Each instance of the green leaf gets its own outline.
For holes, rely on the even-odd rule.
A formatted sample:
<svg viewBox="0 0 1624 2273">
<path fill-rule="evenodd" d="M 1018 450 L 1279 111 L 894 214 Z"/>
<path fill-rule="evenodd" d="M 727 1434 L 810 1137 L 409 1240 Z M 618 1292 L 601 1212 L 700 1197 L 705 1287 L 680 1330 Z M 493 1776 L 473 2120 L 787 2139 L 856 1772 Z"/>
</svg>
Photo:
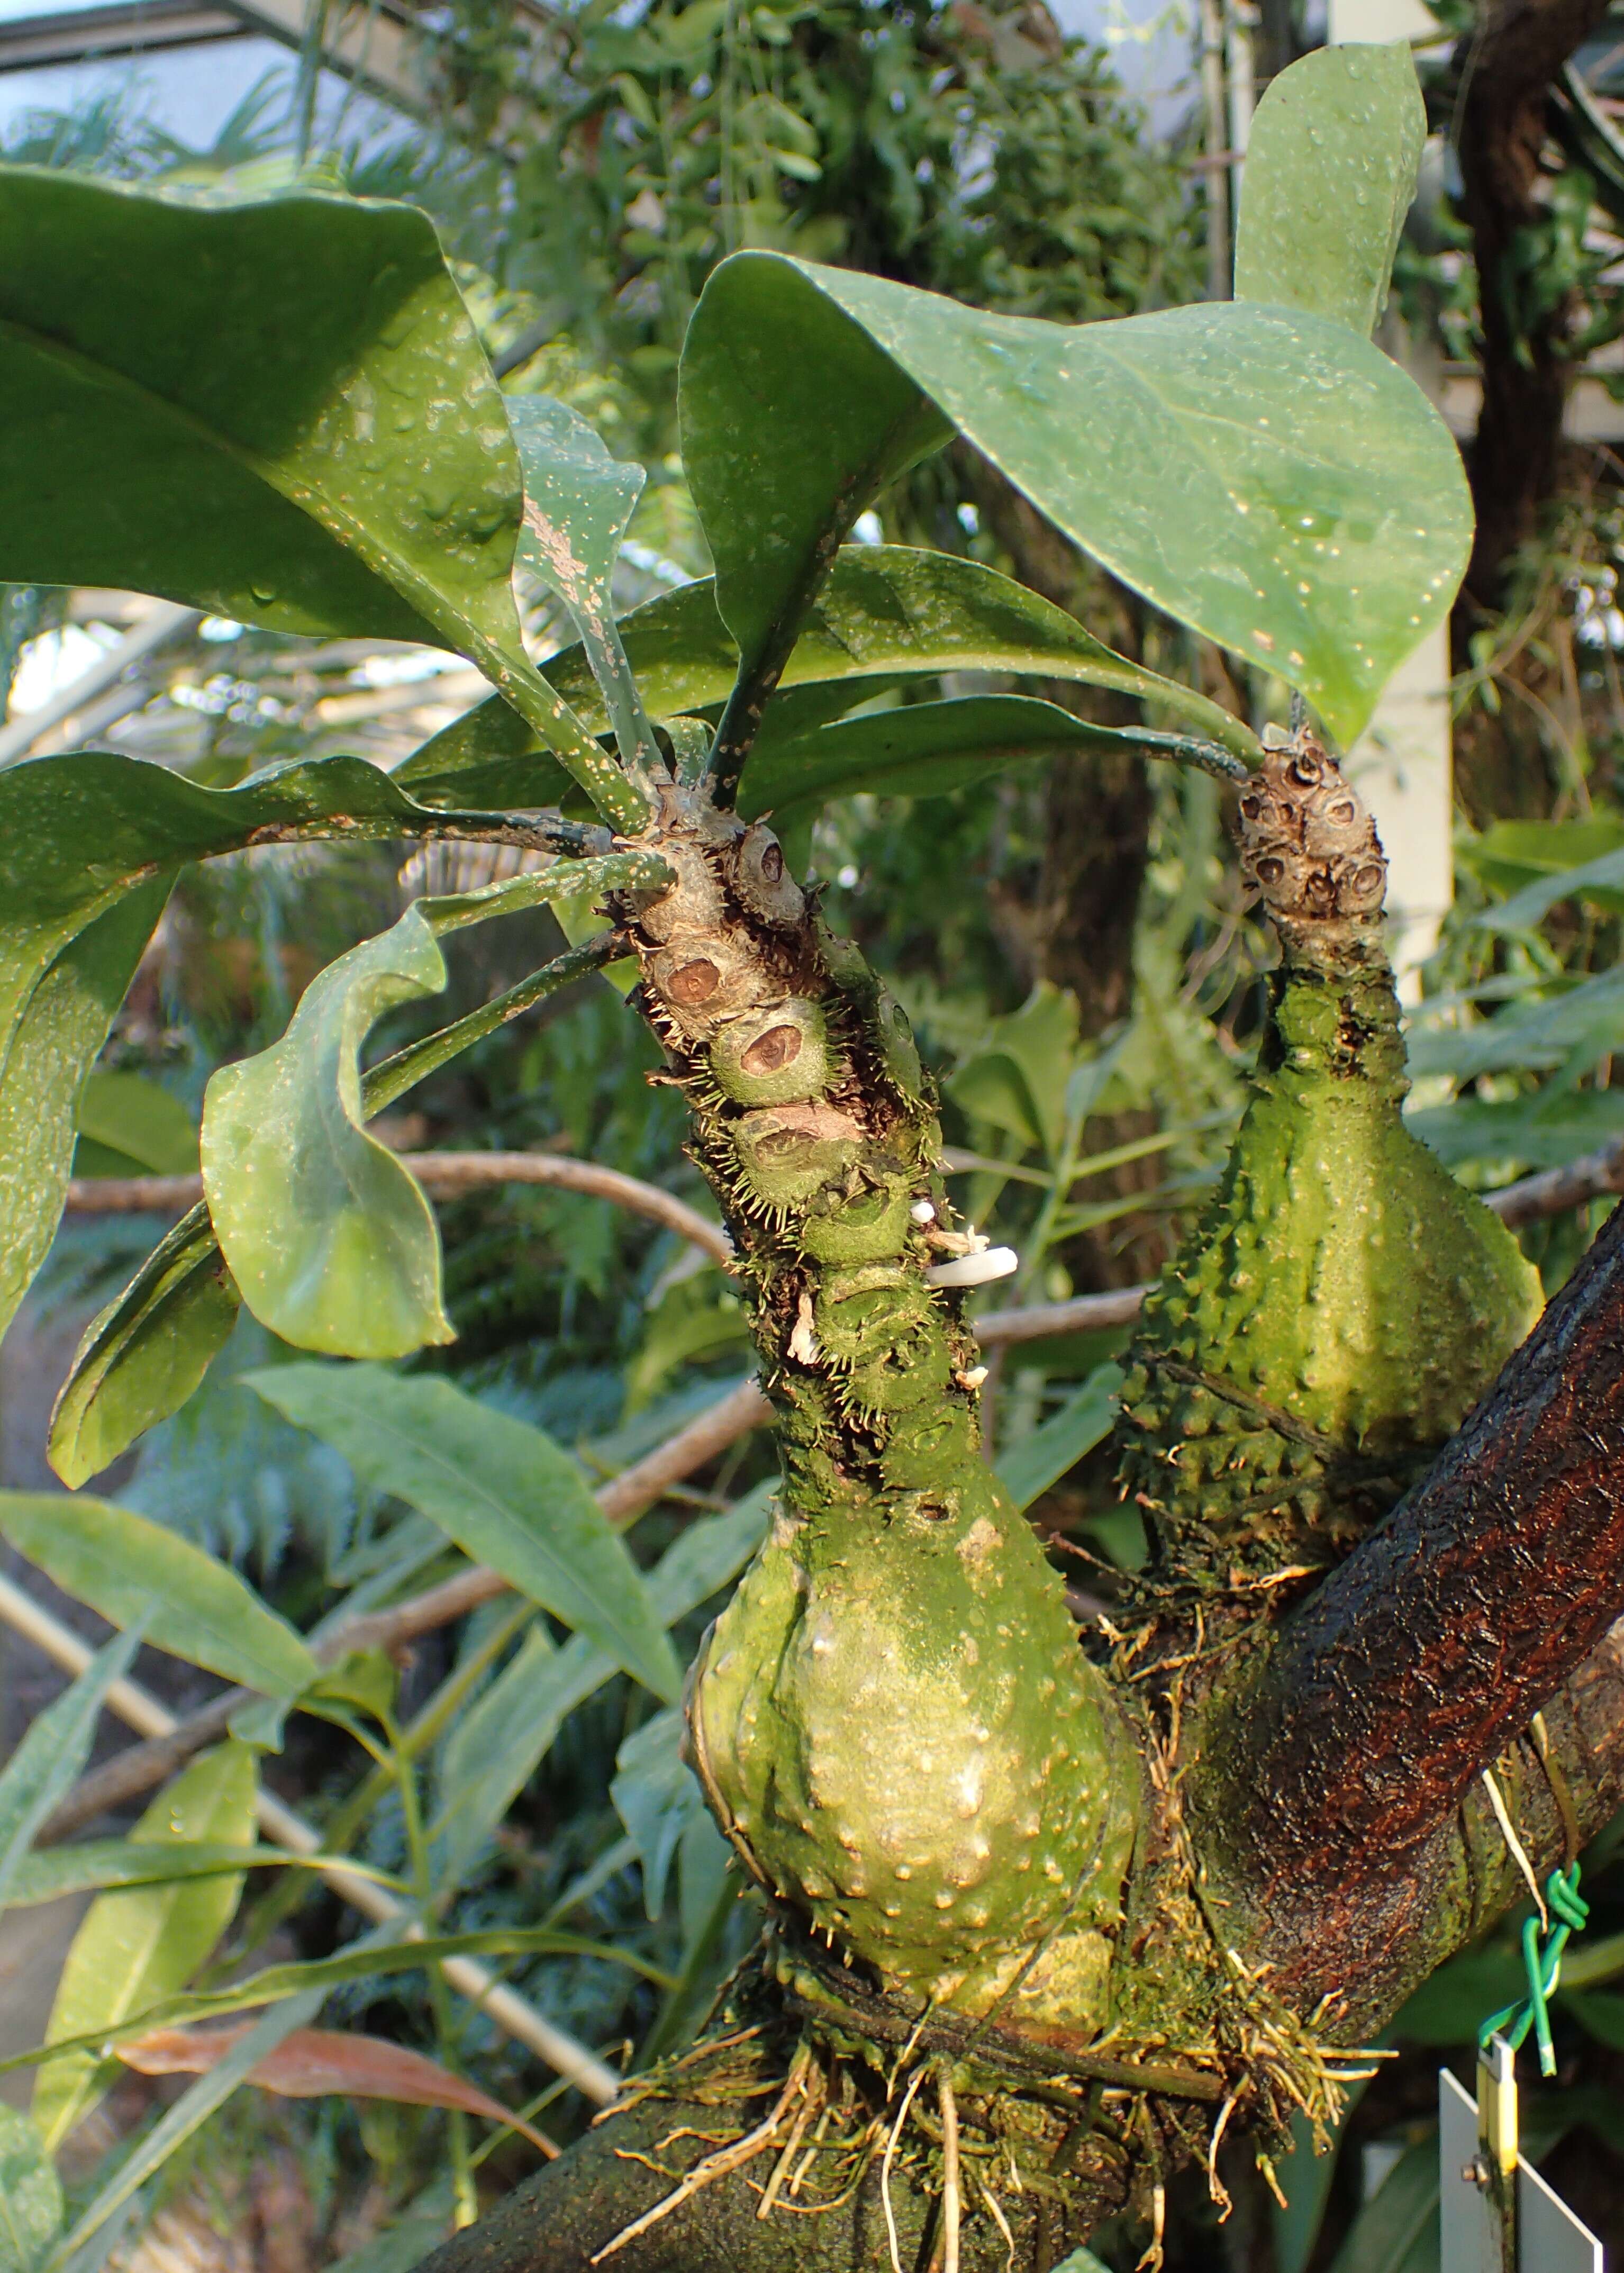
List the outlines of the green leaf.
<svg viewBox="0 0 1624 2273">
<path fill-rule="evenodd" d="M 117 1635 L 101 1649 L 66 1692 L 33 1721 L 0 1774 L 0 1914 L 12 1904 L 30 1858 L 29 1850 L 37 1834 L 83 1769 L 109 1687 L 126 1672 L 142 1638 L 139 1632 Z"/>
<path fill-rule="evenodd" d="M 94 915 L 49 960 L 29 967 L 25 949 L 24 984 L 7 1000 L 11 943 L 0 932 L 0 1334 L 7 1328 L 55 1238 L 73 1163 L 76 1099 L 83 1077 L 104 1043 L 168 896 L 173 872 L 130 893 L 121 903 Z"/>
<path fill-rule="evenodd" d="M 688 327 L 680 364 L 678 396 L 685 469 L 716 568 L 716 606 L 739 649 L 738 680 L 719 731 L 715 763 L 720 782 L 734 780 L 809 605 L 852 524 L 888 482 L 951 439 L 954 427 L 898 364 L 879 356 L 858 323 L 829 304 L 811 313 L 798 273 L 785 263 L 754 269 L 730 262 L 712 274 Z"/>
<path fill-rule="evenodd" d="M 1453 1168 L 1468 1161 L 1513 1162 L 1528 1171 L 1563 1167 L 1624 1134 L 1624 1091 L 1573 1091 L 1551 1084 L 1530 1095 L 1497 1101 L 1471 1097 L 1405 1114 L 1406 1126 Z"/>
<path fill-rule="evenodd" d="M 72 1159 L 77 1100 L 180 866 L 284 833 L 293 836 L 414 836 L 460 826 L 484 834 L 503 824 L 487 815 L 446 815 L 417 805 L 373 765 L 344 756 L 278 767 L 231 790 L 206 789 L 161 766 L 109 754 L 76 753 L 24 763 L 0 772 L 0 1331 L 8 1324 L 55 1235 Z"/>
<path fill-rule="evenodd" d="M 741 810 L 760 811 L 752 777 L 778 740 L 796 739 L 882 688 L 962 671 L 993 671 L 1104 686 L 1135 696 L 1251 762 L 1260 748 L 1249 729 L 1209 699 L 1118 656 L 1064 611 L 988 566 L 966 558 L 902 547 L 853 545 L 842 550 L 800 631 L 745 777 Z M 660 719 L 707 711 L 724 701 L 737 675 L 738 653 L 717 611 L 711 579 L 659 596 L 621 619 L 621 637 L 649 709 Z M 493 695 L 414 753 L 391 777 L 425 800 L 519 802 L 524 768 L 536 764 L 535 734 L 500 698 Z M 578 646 L 549 661 L 549 674 L 591 723 L 602 719 L 583 652 Z M 850 688 L 848 702 L 807 712 L 788 690 Z"/>
<path fill-rule="evenodd" d="M 445 644 L 447 612 L 468 618 L 496 642 L 517 642 L 508 581 L 520 509 L 520 475 L 499 394 L 426 214 L 409 206 L 306 192 L 260 201 L 184 199 L 69 173 L 0 167 L 0 229 L 18 250 L 0 285 L 0 494 L 4 499 L 4 575 L 19 581 L 109 585 L 155 593 L 288 633 L 349 633 Z"/>
<path fill-rule="evenodd" d="M 1617 1994 L 1564 1992 L 1563 2002 L 1590 2037 L 1611 2050 L 1624 2051 L 1624 1997 Z"/>
<path fill-rule="evenodd" d="M 501 397 L 426 214 L 406 205 L 307 192 L 264 199 L 196 199 L 64 172 L 0 167 L 0 234 L 20 249 L 0 283 L 0 571 L 16 582 L 106 585 L 152 592 L 283 632 L 362 634 L 432 643 L 469 655 L 518 703 L 622 826 L 635 823 L 642 804 L 526 661 L 510 581 L 521 505 L 519 467 Z"/>
<path fill-rule="evenodd" d="M 314 2019 L 323 2000 L 321 1991 L 313 1989 L 274 2005 L 210 2068 L 196 2079 L 125 2158 L 88 2204 L 52 2256 L 49 2273 L 68 2273 L 72 2259 L 184 2144 L 283 2039 Z"/>
<path fill-rule="evenodd" d="M 79 1096 L 74 1122 L 80 1140 L 73 1160 L 76 1174 L 144 1173 L 166 1175 L 197 1173 L 198 1129 L 185 1106 L 152 1077 L 135 1073 L 97 1071 L 87 1076 Z M 120 1159 L 118 1167 L 105 1171 L 86 1159 L 87 1148 Z"/>
<path fill-rule="evenodd" d="M 1571 1078 L 1624 1046 L 1624 966 L 1616 966 L 1540 1001 L 1465 1027 L 1425 1029 L 1411 1035 L 1407 1047 L 1413 1078 L 1444 1073 L 1463 1083 L 1487 1073 L 1510 1069 L 1546 1069 L 1562 1067 Z"/>
<path fill-rule="evenodd" d="M 947 1093 L 963 1112 L 993 1124 L 1052 1159 L 1061 1142 L 1066 1116 L 1066 1090 L 1078 1047 L 1079 1014 L 1075 997 L 1041 980 L 1018 1011 L 990 1023 L 984 1046 L 962 1063 L 945 1085 Z"/>
<path fill-rule="evenodd" d="M 61 2227 L 64 2210 L 62 2187 L 37 2124 L 24 2112 L 0 2103 L 0 2273 L 34 2273 Z"/>
<path fill-rule="evenodd" d="M 537 1630 L 448 1738 L 441 1763 L 439 1811 L 430 1830 L 441 1885 L 457 1885 L 546 1754 L 566 1715 L 613 1677 L 616 1662 L 578 1634 L 555 1651 Z M 772 1487 L 752 1492 L 725 1514 L 701 1519 L 684 1532 L 646 1580 L 647 1594 L 672 1626 L 735 1578 L 766 1534 Z"/>
<path fill-rule="evenodd" d="M 564 602 L 575 625 L 627 766 L 651 766 L 659 754 L 616 626 L 611 582 L 619 546 L 647 478 L 642 466 L 615 461 L 595 430 L 565 404 L 543 394 L 509 397 L 507 408 L 524 477 L 524 514 L 519 542 L 520 559 Z"/>
<path fill-rule="evenodd" d="M 1440 2255 L 1438 2144 L 1435 2137 L 1429 2137 L 1409 2148 L 1362 2209 L 1332 2264 L 1329 2273 L 1438 2273 Z"/>
<path fill-rule="evenodd" d="M 1504 903 L 1483 910 L 1471 919 L 1472 927 L 1501 933 L 1535 930 L 1553 907 L 1569 898 L 1582 898 L 1615 912 L 1624 908 L 1624 851 L 1614 851 L 1527 884 Z"/>
<path fill-rule="evenodd" d="M 395 1884 L 387 1875 L 344 1856 L 295 1855 L 277 1847 L 244 1848 L 198 1842 L 153 1844 L 131 1838 L 91 1841 L 43 1849 L 26 1856 L 19 1866 L 9 1899 L 12 1907 L 29 1907 L 79 1892 L 170 1884 L 239 1873 L 250 1868 L 317 1871 L 335 1866 L 381 1883 Z"/>
<path fill-rule="evenodd" d="M 205 1962 L 236 1912 L 243 1885 L 241 1876 L 105 1894 L 91 1905 L 68 1952 L 50 2016 L 47 2043 L 112 2033 L 177 1992 Z M 251 1844 L 255 1812 L 255 1756 L 246 1747 L 230 1742 L 197 1758 L 157 1798 L 134 1827 L 137 1842 Z M 45 2062 L 36 2080 L 32 2110 L 49 2147 L 58 2145 L 103 2089 L 102 2064 L 92 2050 L 74 2050 Z"/>
<path fill-rule="evenodd" d="M 652 1922 L 661 1916 L 667 1878 L 680 1842 L 692 1823 L 709 1817 L 702 1790 L 692 1771 L 682 1760 L 678 1751 L 683 1714 L 675 1707 L 655 1715 L 621 1744 L 617 1756 L 617 1772 L 610 1786 L 611 1801 L 638 1849 L 642 1866 L 646 1914 Z"/>
<path fill-rule="evenodd" d="M 1389 2025 L 1388 2035 L 1399 2041 L 1445 2046 L 1474 2043 L 1478 2024 L 1486 2015 L 1514 1999 L 1526 1978 L 1518 1954 L 1511 1949 L 1490 1949 L 1453 1957 L 1415 1991 Z"/>
<path fill-rule="evenodd" d="M 76 2039 L 53 2031 L 49 2067 L 56 2068 L 118 2039 L 160 2027 L 218 2019 L 312 1990 L 326 1992 L 348 1984 L 419 1970 L 460 1955 L 558 1955 L 590 1959 L 625 1968 L 661 1987 L 670 1988 L 671 1976 L 632 1950 L 548 1928 L 501 1927 L 393 1943 L 368 1942 L 326 1959 L 270 1966 L 219 1991 L 166 1996 L 157 2002 L 146 2001 L 118 2017 L 95 2021 Z M 105 1905 L 138 1903 L 154 1899 L 152 1889 L 107 1895 L 92 1908 L 91 1917 Z M 0 2059 L 0 2074 L 41 2062 L 42 2051 L 37 2048 Z M 212 1881 L 180 1889 L 180 1899 L 195 1899 Z"/>
<path fill-rule="evenodd" d="M 241 1296 L 256 1318 L 293 1346 L 332 1354 L 387 1359 L 454 1338 L 442 1303 L 439 1238 L 432 1209 L 415 1178 L 388 1148 L 366 1133 L 360 1053 L 371 1027 L 391 1009 L 444 988 L 447 973 L 437 935 L 475 921 L 544 904 L 565 894 L 661 880 L 668 872 L 652 857 L 628 854 L 520 874 L 474 894 L 416 902 L 389 931 L 353 948 L 311 981 L 281 1040 L 262 1053 L 217 1070 L 206 1089 L 202 1134 L 202 1178 L 214 1232 Z"/>
<path fill-rule="evenodd" d="M 511 1662 L 454 1726 L 444 1748 L 438 1778 L 439 1808 L 430 1830 L 437 1883 L 448 1888 L 460 1885 L 469 1868 L 550 1748 L 565 1717 L 614 1676 L 615 1660 L 578 1635 L 557 1648 L 540 1624 L 531 1628 Z"/>
<path fill-rule="evenodd" d="M 1182 737 L 1094 724 L 1052 703 L 1028 697 L 994 694 L 906 705 L 815 728 L 798 739 L 764 740 L 748 768 L 746 802 L 751 814 L 771 811 L 779 835 L 802 820 L 811 821 L 831 798 L 863 791 L 911 797 L 940 796 L 981 782 L 1015 762 L 1102 749 L 1145 756 L 1197 756 L 1208 748 Z M 1245 777 L 1240 761 L 1216 751 L 1205 764 Z"/>
<path fill-rule="evenodd" d="M 205 1189 L 215 1234 L 241 1297 L 260 1322 L 296 1347 L 388 1358 L 454 1339 L 441 1298 L 439 1241 L 432 1208 L 415 1179 L 389 1149 L 364 1131 L 359 1052 L 374 1024 L 390 1009 L 445 987 L 447 969 L 430 926 L 414 905 L 389 932 L 362 943 L 320 972 L 304 992 L 283 1039 L 264 1053 L 216 1070 L 206 1092 L 202 1147 Z"/>
<path fill-rule="evenodd" d="M 47 1453 L 54 1470 L 73 1489 L 98 1474 L 148 1427 L 176 1411 L 191 1394 L 231 1334 L 242 1302 L 216 1240 L 206 1202 L 198 1204 L 154 1249 L 129 1286 L 92 1322 L 79 1346 L 52 1415 Z M 596 966 L 598 953 L 593 947 L 564 955 L 458 1021 L 370 1068 L 362 1084 L 363 1108 L 370 1116 L 505 1022 Z"/>
<path fill-rule="evenodd" d="M 1447 611 L 1465 563 L 1471 529 L 1471 504 L 1456 444 L 1420 389 L 1391 361 L 1332 318 L 1239 302 L 1195 305 L 1073 327 L 985 312 L 907 286 L 760 251 L 744 251 L 713 271 L 692 321 L 695 333 L 773 326 L 775 353 L 761 369 L 786 374 L 776 394 L 760 378 L 750 445 L 764 456 L 795 454 L 801 444 L 794 371 L 813 369 L 838 341 L 842 386 L 892 395 L 900 371 L 1066 534 L 1159 608 L 1298 687 L 1344 745 L 1364 726 L 1388 676 Z M 872 342 L 866 359 L 854 346 L 855 325 Z"/>
<path fill-rule="evenodd" d="M 0 1491 L 0 1535 L 64 1590 L 123 1629 L 146 1620 L 146 1638 L 155 1647 L 268 1696 L 293 1698 L 318 1677 L 318 1667 L 300 1637 L 228 1566 L 164 1526 L 110 1503 L 85 1496 Z"/>
<path fill-rule="evenodd" d="M 1413 199 L 1426 129 L 1426 110 L 1407 41 L 1381 45 L 1343 44 L 1311 52 L 1273 78 L 1259 102 L 1250 127 L 1235 256 L 1235 297 L 1333 319 L 1368 339 L 1382 311 L 1403 220 Z"/>
<path fill-rule="evenodd" d="M 47 1448 L 50 1466 L 70 1489 L 77 1489 L 109 1467 L 146 1428 L 183 1405 L 231 1334 L 241 1300 L 220 1250 L 205 1203 L 199 1203 L 159 1242 L 129 1286 L 95 1317 L 86 1330 L 52 1411 Z"/>
<path fill-rule="evenodd" d="M 664 1699 L 674 1699 L 681 1684 L 675 1654 L 624 1542 L 609 1526 L 573 1461 L 543 1433 L 467 1395 L 446 1381 L 420 1376 L 408 1380 L 371 1365 L 324 1366 L 296 1363 L 246 1375 L 243 1381 L 296 1425 L 309 1429 L 341 1453 L 364 1484 L 403 1499 L 439 1525 L 465 1553 L 498 1569 L 513 1587 L 603 1648 L 618 1664 Z"/>
<path fill-rule="evenodd" d="M 1017 1507 L 1024 1511 L 1110 1433 L 1116 1421 L 1116 1398 L 1124 1378 L 1119 1366 L 1109 1362 L 1096 1368 L 1059 1410 L 1022 1441 L 1000 1454 L 995 1466 Z"/>
</svg>

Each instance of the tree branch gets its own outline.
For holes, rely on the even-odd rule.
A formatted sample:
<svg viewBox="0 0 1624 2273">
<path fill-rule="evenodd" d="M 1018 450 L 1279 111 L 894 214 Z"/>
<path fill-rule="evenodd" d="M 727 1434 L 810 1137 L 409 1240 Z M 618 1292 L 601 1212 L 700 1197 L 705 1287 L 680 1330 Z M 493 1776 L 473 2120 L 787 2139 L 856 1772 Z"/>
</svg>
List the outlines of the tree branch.
<svg viewBox="0 0 1624 2273">
<path fill-rule="evenodd" d="M 1357 1979 L 1359 1951 L 1418 1925 L 1426 1893 L 1435 1908 L 1448 1823 L 1484 1767 L 1514 1743 L 1602 1641 L 1624 1597 L 1624 1209 L 1619 1209 L 1497 1383 L 1422 1481 L 1384 1522 L 1274 1633 L 1259 1671 L 1239 1678 L 1215 1716 L 1201 1779 L 1203 1835 L 1235 1902 L 1253 1917 L 1273 1962 L 1297 1981 L 1314 1977 L 1316 1962 Z M 1615 1731 L 1596 1767 L 1597 1788 L 1612 1790 L 1624 1732 Z"/>
<path fill-rule="evenodd" d="M 1469 461 L 1478 527 L 1467 584 L 1482 607 L 1493 608 L 1509 556 L 1535 532 L 1539 508 L 1556 492 L 1563 409 L 1575 366 L 1567 353 L 1572 298 L 1551 308 L 1530 303 L 1526 279 L 1539 264 L 1519 259 L 1543 215 L 1540 166 L 1551 83 L 1579 44 L 1606 14 L 1608 0 L 1482 0 L 1474 33 L 1464 41 L 1456 124 L 1465 218 L 1471 229 L 1478 278 L 1483 344 L 1481 412 Z"/>
<path fill-rule="evenodd" d="M 549 1185 L 598 1197 L 663 1223 L 698 1247 L 723 1269 L 732 1270 L 733 1252 L 724 1231 L 662 1189 L 591 1162 L 552 1154 L 427 1152 L 399 1155 L 431 1196 L 443 1198 L 509 1182 Z M 1624 1139 L 1617 1139 L 1564 1167 L 1538 1174 L 1486 1196 L 1486 1204 L 1514 1228 L 1624 1190 Z M 1133 1323 L 1149 1288 L 1142 1284 L 1063 1302 L 990 1312 L 973 1321 L 973 1331 L 983 1346 L 992 1347 Z M 69 1184 L 66 1211 L 81 1214 L 183 1212 L 203 1196 L 197 1176 L 144 1177 L 76 1178 Z"/>
<path fill-rule="evenodd" d="M 594 1162 L 545 1152 L 434 1152 L 398 1155 L 431 1197 L 454 1198 L 473 1190 L 509 1184 L 544 1185 L 588 1194 L 661 1223 L 701 1249 L 722 1269 L 731 1271 L 734 1253 L 723 1230 L 663 1189 Z M 73 1178 L 68 1188 L 66 1212 L 81 1214 L 184 1212 L 204 1195 L 199 1175 Z"/>
</svg>

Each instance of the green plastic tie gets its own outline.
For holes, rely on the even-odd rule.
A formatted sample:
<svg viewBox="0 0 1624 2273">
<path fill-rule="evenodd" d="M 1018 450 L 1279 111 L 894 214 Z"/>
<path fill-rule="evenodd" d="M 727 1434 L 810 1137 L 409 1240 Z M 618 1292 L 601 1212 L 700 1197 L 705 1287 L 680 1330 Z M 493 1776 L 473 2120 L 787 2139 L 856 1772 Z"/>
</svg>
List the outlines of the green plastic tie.
<svg viewBox="0 0 1624 2273">
<path fill-rule="evenodd" d="M 1547 2004 L 1559 1984 L 1562 1954 L 1572 1934 L 1583 1931 L 1589 1919 L 1589 1905 L 1579 1894 L 1580 1865 L 1577 1861 L 1552 1873 L 1546 1882 L 1546 1902 L 1555 1922 L 1544 1935 L 1538 1917 L 1529 1917 L 1523 1928 L 1522 1945 L 1529 1995 L 1491 2015 L 1479 2029 L 1478 2039 L 1480 2051 L 1497 2035 L 1502 2036 L 1514 2052 L 1521 2048 L 1532 2026 L 1538 2047 L 1540 2071 L 1545 2078 L 1555 2075 L 1556 2065 Z"/>
</svg>

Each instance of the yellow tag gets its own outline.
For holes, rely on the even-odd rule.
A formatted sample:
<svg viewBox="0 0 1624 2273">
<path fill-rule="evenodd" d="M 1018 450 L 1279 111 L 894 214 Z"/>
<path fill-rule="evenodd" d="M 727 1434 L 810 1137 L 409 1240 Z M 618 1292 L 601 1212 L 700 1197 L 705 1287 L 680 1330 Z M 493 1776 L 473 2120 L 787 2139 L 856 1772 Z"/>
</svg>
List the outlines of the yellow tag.
<svg viewBox="0 0 1624 2273">
<path fill-rule="evenodd" d="M 1478 2070 L 1478 2134 L 1483 2151 L 1492 2168 L 1507 2178 L 1516 2171 L 1519 2149 L 1517 2091 L 1514 2052 L 1504 2038 L 1496 2034 L 1486 2047 L 1479 2047 Z"/>
</svg>

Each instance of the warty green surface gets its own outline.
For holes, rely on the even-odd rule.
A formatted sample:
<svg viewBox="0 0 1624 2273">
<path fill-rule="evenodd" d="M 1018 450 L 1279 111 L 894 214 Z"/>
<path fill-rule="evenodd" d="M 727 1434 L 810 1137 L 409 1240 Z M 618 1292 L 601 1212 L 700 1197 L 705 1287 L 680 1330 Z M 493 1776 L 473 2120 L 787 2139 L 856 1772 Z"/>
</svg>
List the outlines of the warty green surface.
<svg viewBox="0 0 1624 2273">
<path fill-rule="evenodd" d="M 1219 1576 L 1235 1564 L 1255 1573 L 1349 1545 L 1454 1430 L 1530 1328 L 1542 1303 L 1538 1278 L 1508 1231 L 1404 1126 L 1400 1109 L 1407 1085 L 1396 1001 L 1384 962 L 1340 972 L 1287 963 L 1276 978 L 1271 1026 L 1253 1099 L 1217 1192 L 1143 1312 L 1123 1387 L 1123 1474 L 1185 1565 Z"/>
<path fill-rule="evenodd" d="M 1062 2019 L 1081 2032 L 1104 2023 L 1115 1904 L 1132 1840 L 1132 1781 L 1103 1680 L 1083 1657 L 1058 1585 L 1028 1527 L 991 1471 L 971 1453 L 939 1492 L 851 1500 L 780 1521 L 708 1640 L 696 1692 L 697 1735 L 735 1833 L 783 1897 L 893 1982 L 972 2011 L 987 2007 L 1057 1924 L 1064 1934 L 1022 1980 L 1007 2016 Z"/>
<path fill-rule="evenodd" d="M 694 1759 L 715 1810 L 754 1871 L 782 1901 L 888 1980 L 981 2012 L 1028 1964 L 1019 2008 L 1085 2031 L 1105 2021 L 1109 1942 L 1138 1814 L 1138 1774 L 1104 1678 L 1082 1654 L 1058 1576 L 983 1458 L 976 1411 L 977 1353 L 954 1295 L 925 1276 L 937 1256 L 964 1251 L 942 1185 L 934 1099 L 903 1015 L 852 945 L 832 935 L 788 873 L 772 831 L 712 810 L 702 795 L 672 788 L 652 842 L 677 881 L 633 900 L 645 1006 L 692 1110 L 692 1149 L 730 1219 L 777 1426 L 784 1480 L 777 1523 L 697 1662 L 689 1706 Z"/>
</svg>

